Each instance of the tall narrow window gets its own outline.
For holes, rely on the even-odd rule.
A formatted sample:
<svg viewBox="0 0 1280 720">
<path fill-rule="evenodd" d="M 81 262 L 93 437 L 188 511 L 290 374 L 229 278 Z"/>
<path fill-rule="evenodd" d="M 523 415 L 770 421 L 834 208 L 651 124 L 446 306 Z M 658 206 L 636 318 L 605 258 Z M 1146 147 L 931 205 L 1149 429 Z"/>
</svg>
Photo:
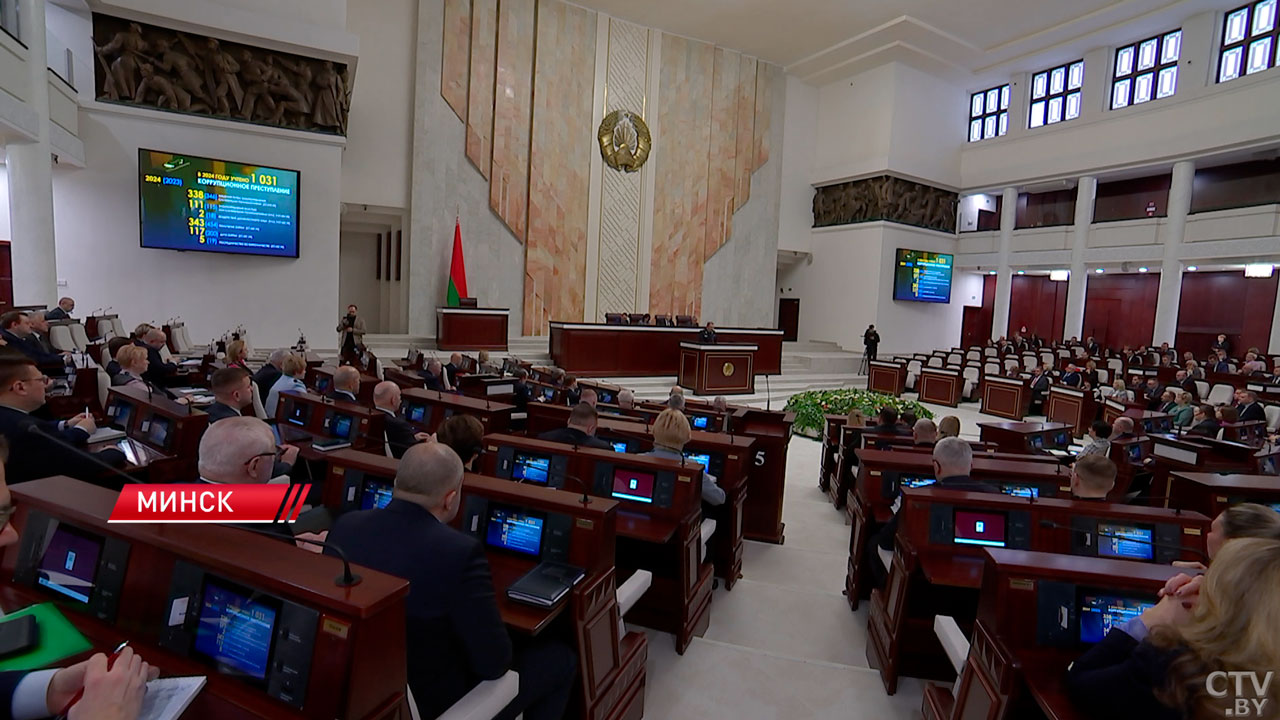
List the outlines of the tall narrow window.
<svg viewBox="0 0 1280 720">
<path fill-rule="evenodd" d="M 969 141 L 974 142 L 1004 135 L 1008 128 L 1008 111 L 1010 95 L 1010 85 L 1005 85 L 972 94 L 971 99 L 969 122 Z"/>
<path fill-rule="evenodd" d="M 1084 74 L 1084 60 L 1079 60 L 1032 75 L 1028 122 L 1028 127 L 1033 129 L 1042 126 L 1074 119 L 1080 115 Z"/>
<path fill-rule="evenodd" d="M 1112 110 L 1171 96 L 1176 92 L 1181 43 L 1181 30 L 1179 29 L 1120 48 L 1116 51 L 1111 106 Z"/>
<path fill-rule="evenodd" d="M 1228 82 L 1244 75 L 1249 75 L 1275 67 L 1277 60 L 1277 50 L 1280 45 L 1280 25 L 1277 21 L 1277 0 L 1260 0 L 1227 13 L 1225 17 L 1217 82 Z"/>
</svg>

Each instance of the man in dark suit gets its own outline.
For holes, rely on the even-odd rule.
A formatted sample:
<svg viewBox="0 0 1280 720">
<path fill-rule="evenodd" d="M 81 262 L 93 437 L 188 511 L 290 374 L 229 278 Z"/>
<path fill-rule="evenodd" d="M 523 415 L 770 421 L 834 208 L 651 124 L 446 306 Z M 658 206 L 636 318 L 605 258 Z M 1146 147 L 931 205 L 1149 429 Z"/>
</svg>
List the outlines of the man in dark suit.
<svg viewBox="0 0 1280 720">
<path fill-rule="evenodd" d="M 1257 397 L 1256 392 L 1249 390 L 1237 390 L 1235 394 L 1236 398 L 1236 403 L 1239 413 L 1239 422 L 1266 420 L 1265 410 L 1261 404 L 1257 402 Z"/>
<path fill-rule="evenodd" d="M 1216 358 L 1212 364 L 1209 367 L 1212 372 L 1219 373 L 1230 373 L 1231 371 L 1230 364 L 1224 351 L 1218 350 L 1216 353 Z"/>
<path fill-rule="evenodd" d="M 45 404 L 48 380 L 30 358 L 10 353 L 0 354 L 0 433 L 9 440 L 10 452 L 6 465 L 9 481 L 18 482 L 58 475 L 65 475 L 88 481 L 96 480 L 104 473 L 98 464 L 62 446 L 70 445 L 83 451 L 89 437 L 98 429 L 92 417 L 82 414 L 65 421 L 42 420 L 29 415 Z M 118 450 L 113 448 L 94 454 L 99 461 L 114 467 L 124 466 L 125 456 Z"/>
<path fill-rule="evenodd" d="M 211 424 L 227 418 L 241 416 L 243 409 L 253 404 L 250 375 L 241 368 L 222 368 L 213 373 L 210 380 L 210 386 L 216 401 L 205 410 Z"/>
<path fill-rule="evenodd" d="M 1033 377 L 1030 382 L 1031 400 L 1030 405 L 1032 409 L 1042 408 L 1051 384 L 1048 374 L 1043 371 L 1040 365 L 1036 365 L 1032 370 Z M 1039 414 L 1038 410 L 1031 413 L 1034 414 Z"/>
<path fill-rule="evenodd" d="M 575 679 L 577 659 L 571 649 L 548 640 L 532 640 L 516 651 L 499 612 L 484 546 L 476 537 L 449 527 L 461 505 L 462 462 L 448 445 L 432 442 L 412 447 L 401 460 L 394 483 L 393 497 L 387 508 L 347 513 L 337 520 L 327 540 L 344 549 L 350 561 L 408 580 L 410 589 L 406 604 L 408 681 L 422 718 L 437 718 L 479 682 L 500 678 L 512 665 L 520 674 L 520 694 L 498 717 L 511 718 L 521 713 L 529 720 L 560 719 L 565 713 Z"/>
<path fill-rule="evenodd" d="M 614 449 L 610 443 L 595 437 L 598 421 L 598 414 L 595 408 L 585 403 L 579 403 L 571 412 L 566 427 L 552 430 L 539 435 L 537 439 L 577 446 L 610 450 Z"/>
<path fill-rule="evenodd" d="M 1070 363 L 1061 378 L 1061 383 L 1066 386 L 1076 388 L 1080 387 L 1083 378 L 1077 366 Z"/>
<path fill-rule="evenodd" d="M 289 353 L 288 349 L 280 348 L 271 353 L 266 363 L 253 375 L 252 380 L 259 390 L 259 397 L 265 401 L 269 394 L 271 388 L 282 375 L 282 365 L 285 358 Z"/>
<path fill-rule="evenodd" d="M 1144 364 L 1146 359 L 1144 354 L 1140 351 L 1130 351 L 1125 353 L 1125 364 L 1129 366 L 1140 366 Z"/>
<path fill-rule="evenodd" d="M 1176 408 L 1177 404 L 1175 400 L 1174 390 L 1166 388 L 1162 391 L 1159 402 L 1158 412 L 1167 413 L 1172 413 Z"/>
<path fill-rule="evenodd" d="M 1165 388 L 1156 377 L 1148 377 L 1145 384 L 1142 397 L 1147 404 L 1147 409 L 1154 411 L 1159 409 L 1162 404 L 1162 396 Z"/>
<path fill-rule="evenodd" d="M 385 414 L 384 429 L 386 447 L 392 457 L 400 459 L 410 447 L 430 439 L 430 435 L 416 430 L 408 421 L 399 415 L 402 396 L 399 386 L 390 381 L 382 381 L 375 386 L 373 397 L 375 409 Z"/>
<path fill-rule="evenodd" d="M 11 311 L 0 315 L 0 336 L 8 346 L 22 353 L 40 365 L 62 365 L 69 353 L 46 350 L 39 340 L 32 325 L 32 317 L 25 312 Z"/>
<path fill-rule="evenodd" d="M 462 368 L 463 364 L 463 357 L 461 353 L 455 352 L 451 354 L 449 363 L 445 364 L 443 367 L 450 386 L 456 389 L 457 383 L 458 375 Z"/>
<path fill-rule="evenodd" d="M 1187 430 L 1185 434 L 1209 437 L 1216 437 L 1221 428 L 1213 407 L 1207 404 L 1197 405 L 1193 413 L 1192 427 Z"/>
<path fill-rule="evenodd" d="M 879 410 L 878 417 L 878 424 L 871 428 L 870 432 L 874 434 L 881 434 L 892 435 L 903 434 L 902 429 L 898 424 L 899 415 L 896 409 L 887 405 Z"/>
<path fill-rule="evenodd" d="M 880 341 L 880 335 L 872 323 L 864 332 L 864 346 L 865 354 L 868 360 L 877 360 L 878 345 Z"/>
<path fill-rule="evenodd" d="M 527 380 L 528 376 L 528 371 L 523 368 L 517 368 L 513 374 L 515 380 L 513 388 L 513 404 L 516 408 L 516 412 L 526 412 L 529 401 L 532 399 L 532 389 Z"/>
<path fill-rule="evenodd" d="M 1085 349 L 1090 356 L 1098 356 L 1100 353 L 1100 347 L 1096 340 L 1093 336 L 1089 336 L 1086 340 L 1085 345 Z"/>
<path fill-rule="evenodd" d="M 427 362 L 426 366 L 419 374 L 423 378 L 426 389 L 440 391 L 452 391 L 453 387 L 449 382 L 447 375 L 441 363 L 437 360 L 433 358 Z"/>
<path fill-rule="evenodd" d="M 919 447 L 935 447 L 937 440 L 937 427 L 933 420 L 926 418 L 916 420 L 912 427 L 913 445 Z"/>
<path fill-rule="evenodd" d="M 33 342 L 45 353 L 52 355 L 58 355 L 63 353 L 52 345 L 50 335 L 50 323 L 41 312 L 34 312 L 29 315 L 29 320 L 32 331 L 30 339 Z"/>
<path fill-rule="evenodd" d="M 1186 370 L 1178 370 L 1175 374 L 1175 385 L 1192 396 L 1192 402 L 1198 402 L 1198 387 L 1194 379 L 1189 377 Z"/>
<path fill-rule="evenodd" d="M 356 404 L 361 404 L 358 398 L 360 382 L 360 372 L 353 366 L 345 365 L 336 369 L 333 374 L 332 384 L 326 396 L 330 399 L 341 402 Z"/>
<path fill-rule="evenodd" d="M 713 322 L 707 322 L 704 328 L 699 334 L 699 342 L 706 344 L 712 344 L 716 343 L 716 336 L 715 327 Z"/>
<path fill-rule="evenodd" d="M 69 297 L 62 297 L 54 308 L 48 311 L 44 315 L 45 319 L 50 320 L 63 320 L 70 319 L 70 314 L 75 310 L 75 301 Z"/>
<path fill-rule="evenodd" d="M 143 378 L 155 384 L 165 384 L 165 379 L 177 372 L 177 365 L 171 362 L 166 362 L 161 355 L 161 349 L 167 345 L 167 336 L 163 331 L 157 328 L 151 328 L 144 336 L 136 341 L 138 345 L 147 348 L 149 361 L 148 369 Z"/>
</svg>

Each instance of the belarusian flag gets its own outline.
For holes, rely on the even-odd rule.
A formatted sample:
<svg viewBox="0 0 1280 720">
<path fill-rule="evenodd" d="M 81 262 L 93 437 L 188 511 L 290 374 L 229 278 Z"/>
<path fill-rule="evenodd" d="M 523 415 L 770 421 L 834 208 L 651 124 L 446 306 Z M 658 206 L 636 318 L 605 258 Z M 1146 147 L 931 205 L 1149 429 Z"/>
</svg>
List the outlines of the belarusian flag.
<svg viewBox="0 0 1280 720">
<path fill-rule="evenodd" d="M 460 221 L 456 221 L 449 280 L 447 295 L 447 306 L 456 307 L 460 305 L 460 299 L 468 296 L 467 291 L 460 225 Z"/>
</svg>

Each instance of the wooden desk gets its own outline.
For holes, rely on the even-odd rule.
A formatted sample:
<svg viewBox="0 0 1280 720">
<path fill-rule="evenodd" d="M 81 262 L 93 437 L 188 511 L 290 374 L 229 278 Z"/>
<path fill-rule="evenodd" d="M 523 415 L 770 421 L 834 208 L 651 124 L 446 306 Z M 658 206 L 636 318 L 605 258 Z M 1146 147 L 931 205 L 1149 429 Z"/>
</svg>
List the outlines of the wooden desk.
<svg viewBox="0 0 1280 720">
<path fill-rule="evenodd" d="M 898 397 L 905 391 L 907 373 L 906 364 L 890 361 L 871 360 L 868 364 L 868 390 Z"/>
<path fill-rule="evenodd" d="M 385 446 L 384 422 L 386 415 L 380 411 L 351 403 L 336 401 L 304 391 L 281 392 L 276 415 L 277 424 L 282 428 L 291 427 L 311 435 L 330 438 L 337 437 L 338 428 L 334 426 L 334 421 L 346 417 L 351 418 L 351 427 L 347 437 L 354 449 L 382 452 Z"/>
<path fill-rule="evenodd" d="M 1031 400 L 1031 393 L 1027 380 L 990 375 L 984 375 L 980 383 L 981 412 L 1017 421 L 1021 421 L 1028 413 Z"/>
<path fill-rule="evenodd" d="M 955 407 L 959 404 L 964 386 L 964 379 L 960 371 L 933 367 L 923 367 L 918 382 L 920 401 Z"/>
<path fill-rule="evenodd" d="M 7 548 L 0 566 L 6 579 L 0 590 L 7 608 L 53 600 L 100 652 L 127 638 L 145 659 L 173 675 L 208 675 L 208 684 L 182 717 L 199 720 L 260 718 L 274 720 L 329 720 L 335 716 L 365 720 L 394 720 L 404 701 L 406 681 L 404 609 L 409 587 L 404 580 L 360 567 L 361 583 L 349 588 L 336 587 L 333 579 L 341 574 L 342 562 L 336 558 L 307 552 L 287 543 L 225 526 L 186 524 L 107 524 L 118 493 L 61 477 L 28 482 L 12 488 L 17 508 L 14 524 L 23 528 L 23 545 Z M 258 598 L 276 605 L 279 617 L 265 686 L 216 669 L 193 652 L 192 638 L 199 615 L 201 584 L 206 579 L 230 586 L 243 586 L 259 593 Z M 35 558 L 51 519 L 104 543 L 102 552 L 117 562 L 98 571 L 95 593 L 87 606 L 35 586 L 35 571 L 26 558 Z M 190 609 L 177 625 L 168 624 L 175 603 L 184 597 Z"/>
<path fill-rule="evenodd" d="M 1165 490 L 1165 507 L 1177 507 L 1196 511 L 1214 518 L 1229 506 L 1245 502 L 1257 503 L 1270 506 L 1280 512 L 1280 483 L 1275 476 L 1244 474 L 1224 474 L 1181 471 L 1170 473 Z"/>
<path fill-rule="evenodd" d="M 490 374 L 467 374 L 458 376 L 457 389 L 461 394 L 471 397 L 475 397 L 510 404 L 514 398 L 515 384 L 514 378 Z M 413 387 L 422 387 L 421 382 Z"/>
<path fill-rule="evenodd" d="M 679 385 L 700 395 L 754 394 L 754 357 L 759 347 L 754 344 L 705 344 L 694 342 L 680 342 Z"/>
<path fill-rule="evenodd" d="M 985 442 L 994 442 L 1002 452 L 1019 453 L 1028 453 L 1050 448 L 1064 450 L 1070 445 L 1069 437 L 1064 438 L 1063 433 L 1070 434 L 1074 429 L 1074 425 L 1058 422 L 988 422 L 979 424 L 981 439 Z"/>
<path fill-rule="evenodd" d="M 550 351 L 554 364 L 579 377 L 677 375 L 680 367 L 680 343 L 697 341 L 701 327 L 628 326 L 601 324 L 554 322 L 550 324 Z M 759 348 L 754 357 L 754 373 L 774 375 L 781 373 L 782 331 L 774 329 L 749 329 L 717 328 L 717 341 L 723 343 L 755 344 Z"/>
<path fill-rule="evenodd" d="M 827 414 L 823 416 L 825 421 L 824 430 L 821 439 L 821 457 L 819 465 L 819 475 L 818 486 L 824 493 L 828 493 L 832 484 L 838 482 L 838 474 L 840 470 L 840 456 L 843 431 L 846 426 L 847 416 Z"/>
<path fill-rule="evenodd" d="M 750 463 L 751 473 L 749 483 L 750 491 L 744 506 L 744 532 L 747 539 L 780 544 L 784 542 L 785 525 L 782 521 L 788 446 L 795 417 L 794 413 L 743 408 L 735 412 L 731 420 L 732 434 L 741 434 L 755 438 L 754 455 Z"/>
<path fill-rule="evenodd" d="M 495 432 L 506 432 L 510 427 L 515 406 L 491 400 L 425 389 L 409 389 L 402 392 L 402 413 L 416 429 L 433 434 L 445 419 L 455 414 L 469 414 L 479 419 L 486 433 Z"/>
<path fill-rule="evenodd" d="M 124 431 L 135 444 L 132 449 L 136 452 L 144 448 L 136 457 L 134 468 L 145 468 L 146 481 L 154 483 L 189 482 L 198 477 L 197 468 L 199 442 L 208 424 L 208 415 L 187 405 L 179 404 L 159 394 L 124 386 L 117 386 L 109 390 L 103 425 L 113 425 Z M 117 444 L 112 441 L 90 448 L 96 450 Z M 127 420 L 120 421 L 121 415 L 127 416 Z"/>
<path fill-rule="evenodd" d="M 118 319 L 118 315 L 114 314 L 108 315 L 91 315 L 83 319 L 87 336 L 92 341 L 96 341 L 102 339 L 105 329 L 110 329 L 114 332 L 114 327 L 113 323 Z"/>
<path fill-rule="evenodd" d="M 1098 418 L 1098 405 L 1092 390 L 1083 390 L 1055 384 L 1050 386 L 1045 405 L 1046 419 L 1051 422 L 1064 423 L 1072 427 L 1072 435 L 1078 438 L 1086 435 L 1092 422 Z"/>
<path fill-rule="evenodd" d="M 436 345 L 438 349 L 447 351 L 460 350 L 495 350 L 506 351 L 508 347 L 508 327 L 510 310 L 503 308 L 471 308 L 441 307 L 436 309 L 437 330 Z"/>
<path fill-rule="evenodd" d="M 338 368 L 330 366 L 307 367 L 304 383 L 310 390 L 319 395 L 325 395 L 333 389 L 333 376 Z M 379 381 L 377 377 L 362 373 L 359 376 L 359 388 L 356 395 L 362 405 L 373 407 L 373 392 Z"/>
</svg>

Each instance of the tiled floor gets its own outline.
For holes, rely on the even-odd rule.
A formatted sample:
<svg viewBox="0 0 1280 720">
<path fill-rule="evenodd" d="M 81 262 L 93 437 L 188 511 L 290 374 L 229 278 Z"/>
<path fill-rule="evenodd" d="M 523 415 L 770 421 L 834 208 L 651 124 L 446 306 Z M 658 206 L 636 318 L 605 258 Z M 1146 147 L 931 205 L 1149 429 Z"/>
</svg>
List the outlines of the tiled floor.
<svg viewBox="0 0 1280 720">
<path fill-rule="evenodd" d="M 866 603 L 854 614 L 842 594 L 848 558 L 849 526 L 817 487 L 820 443 L 797 435 L 790 443 L 784 505 L 786 540 L 781 546 L 747 541 L 742 578 L 731 591 L 715 590 L 709 628 L 704 637 L 695 639 L 683 657 L 675 654 L 672 636 L 650 631 L 645 717 L 654 719 L 745 720 L 770 719 L 895 720 L 920 718 L 923 682 L 908 678 L 901 678 L 896 695 L 887 697 L 877 672 L 869 668 L 865 655 L 867 616 Z M 951 413 L 961 419 L 963 436 L 977 438 L 977 422 L 997 419 L 977 413 L 977 404 L 964 404 L 960 408 L 930 407 L 938 418 Z"/>
</svg>

